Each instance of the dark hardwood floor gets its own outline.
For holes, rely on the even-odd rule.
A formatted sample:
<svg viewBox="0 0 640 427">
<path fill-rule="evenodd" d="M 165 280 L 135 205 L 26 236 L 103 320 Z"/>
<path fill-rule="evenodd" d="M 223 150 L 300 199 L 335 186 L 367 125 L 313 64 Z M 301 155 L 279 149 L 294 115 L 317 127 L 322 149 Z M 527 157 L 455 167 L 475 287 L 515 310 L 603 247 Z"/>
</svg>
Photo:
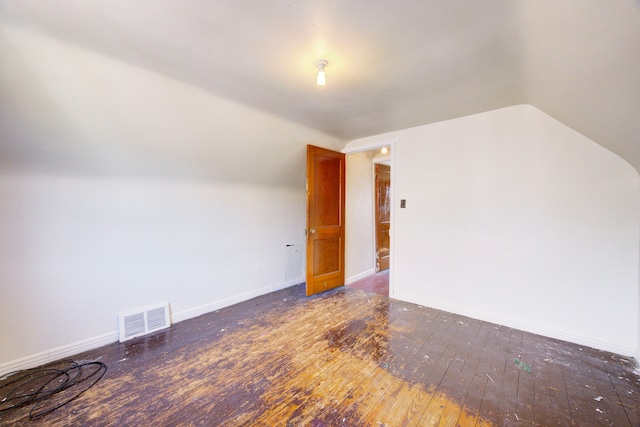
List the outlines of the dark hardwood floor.
<svg viewBox="0 0 640 427">
<path fill-rule="evenodd" d="M 306 299 L 302 284 L 176 324 L 167 330 L 121 344 L 116 343 L 76 356 L 76 361 L 101 361 L 109 367 L 104 377 L 77 399 L 36 421 L 28 420 L 29 408 L 0 412 L 0 424 L 23 426 L 344 426 L 573 426 L 640 426 L 640 376 L 634 372 L 633 362 L 617 355 L 399 301 L 348 286 Z"/>
</svg>

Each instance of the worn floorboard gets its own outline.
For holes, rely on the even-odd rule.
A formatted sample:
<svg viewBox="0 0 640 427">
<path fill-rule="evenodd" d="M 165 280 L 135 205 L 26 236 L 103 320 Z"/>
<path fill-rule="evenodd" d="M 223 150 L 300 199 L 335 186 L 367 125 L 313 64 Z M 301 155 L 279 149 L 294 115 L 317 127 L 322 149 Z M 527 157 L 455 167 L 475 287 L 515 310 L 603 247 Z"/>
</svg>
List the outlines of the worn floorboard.
<svg viewBox="0 0 640 427">
<path fill-rule="evenodd" d="M 595 426 L 640 426 L 640 378 L 629 360 L 613 354 L 391 299 L 381 294 L 346 286 L 308 299 L 301 284 L 174 325 L 170 329 L 124 343 L 116 343 L 78 355 L 76 361 L 101 361 L 109 367 L 104 377 L 79 398 L 40 419 L 29 421 L 29 407 L 0 412 L 0 425 L 33 426 L 351 426 Z M 0 402 L 7 384 L 11 377 L 0 380 Z"/>
</svg>

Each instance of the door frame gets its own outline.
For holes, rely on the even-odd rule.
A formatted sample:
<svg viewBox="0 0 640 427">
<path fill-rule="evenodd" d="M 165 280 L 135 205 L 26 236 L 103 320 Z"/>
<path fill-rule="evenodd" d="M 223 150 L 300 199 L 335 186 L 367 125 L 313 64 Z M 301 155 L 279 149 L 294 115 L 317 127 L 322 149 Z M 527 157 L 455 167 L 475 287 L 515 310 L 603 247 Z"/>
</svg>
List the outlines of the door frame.
<svg viewBox="0 0 640 427">
<path fill-rule="evenodd" d="M 374 140 L 370 142 L 352 146 L 348 143 L 346 147 L 341 152 L 346 155 L 375 150 L 385 147 L 390 147 L 390 168 L 391 178 L 390 195 L 392 202 L 390 212 L 391 229 L 390 244 L 389 289 L 389 297 L 394 297 L 395 293 L 394 281 L 395 263 L 395 232 L 396 228 L 395 219 L 396 218 L 395 211 L 396 202 L 395 191 L 396 184 L 395 171 L 395 164 L 396 146 L 400 141 L 400 137 L 394 137 L 388 139 Z M 347 169 L 347 180 L 348 178 L 348 167 Z M 375 252 L 374 255 L 373 253 L 375 263 Z"/>
</svg>

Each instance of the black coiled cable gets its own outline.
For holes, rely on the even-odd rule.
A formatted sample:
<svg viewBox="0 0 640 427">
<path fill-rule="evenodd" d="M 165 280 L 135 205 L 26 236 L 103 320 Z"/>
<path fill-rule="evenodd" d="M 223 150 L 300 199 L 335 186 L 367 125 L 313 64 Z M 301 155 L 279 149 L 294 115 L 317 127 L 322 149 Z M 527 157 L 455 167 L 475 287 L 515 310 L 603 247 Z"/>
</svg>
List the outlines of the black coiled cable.
<svg viewBox="0 0 640 427">
<path fill-rule="evenodd" d="M 95 361 L 91 362 L 77 363 L 72 360 L 64 360 L 40 367 L 6 374 L 0 380 L 0 412 L 7 411 L 30 405 L 33 405 L 29 413 L 30 419 L 36 419 L 46 415 L 74 400 L 100 380 L 106 372 L 107 367 L 104 363 Z M 66 366 L 60 369 L 55 367 L 62 364 Z"/>
</svg>

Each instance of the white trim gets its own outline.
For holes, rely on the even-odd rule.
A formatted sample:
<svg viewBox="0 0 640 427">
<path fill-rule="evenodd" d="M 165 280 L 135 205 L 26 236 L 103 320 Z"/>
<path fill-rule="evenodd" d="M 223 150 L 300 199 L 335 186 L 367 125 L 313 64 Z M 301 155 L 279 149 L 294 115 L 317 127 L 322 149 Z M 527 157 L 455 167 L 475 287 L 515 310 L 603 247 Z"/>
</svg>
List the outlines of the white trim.
<svg viewBox="0 0 640 427">
<path fill-rule="evenodd" d="M 375 273 L 375 269 L 373 268 L 371 269 L 370 269 L 352 276 L 346 279 L 345 282 L 346 285 L 349 285 L 355 282 L 371 275 Z"/>
<path fill-rule="evenodd" d="M 394 274 L 395 238 L 395 206 L 397 202 L 395 192 L 396 179 L 395 178 L 395 155 L 396 145 L 400 143 L 400 136 L 371 142 L 361 145 L 352 147 L 348 147 L 349 143 L 341 152 L 345 154 L 351 154 L 378 149 L 386 146 L 390 147 L 391 193 L 391 198 L 392 202 L 390 211 L 391 229 L 390 241 L 389 274 L 389 297 L 393 298 L 395 293 L 394 278 Z M 374 266 L 375 264 L 375 241 L 374 243 Z M 348 280 L 344 280 L 346 284 L 349 284 Z M 375 232 L 374 237 L 375 240 Z"/>
<path fill-rule="evenodd" d="M 104 346 L 118 341 L 119 337 L 118 329 L 111 332 L 27 356 L 6 363 L 0 364 L 0 377 L 9 373 L 16 371 L 35 367 L 58 360 L 71 357 L 83 352 Z M 183 311 L 172 315 L 171 320 L 172 325 L 181 321 L 224 308 L 234 304 L 248 300 L 258 296 L 290 287 L 304 282 L 304 278 L 302 275 L 300 278 L 265 287 L 194 308 Z"/>
<path fill-rule="evenodd" d="M 55 348 L 38 353 L 26 356 L 0 365 L 0 376 L 16 371 L 35 367 L 68 357 L 118 341 L 118 331 L 111 332 Z"/>
<path fill-rule="evenodd" d="M 435 303 L 431 301 L 428 303 L 416 301 L 415 299 L 409 300 L 400 297 L 399 299 L 408 302 L 476 319 L 547 337 L 561 340 L 602 350 L 609 351 L 621 355 L 632 357 L 636 351 L 634 347 L 629 347 L 609 342 L 591 338 L 565 331 L 558 330 L 554 328 L 549 328 L 512 319 L 472 310 L 466 310 L 452 305 Z"/>
<path fill-rule="evenodd" d="M 221 300 L 216 301 L 197 307 L 180 312 L 172 315 L 172 323 L 176 323 L 185 320 L 189 319 L 233 305 L 262 295 L 296 285 L 304 282 L 304 277 L 302 277 L 274 285 L 265 287 L 234 296 Z"/>
<path fill-rule="evenodd" d="M 395 235 L 396 225 L 395 221 L 396 215 L 396 210 L 395 206 L 400 204 L 398 199 L 397 201 L 395 188 L 396 184 L 396 169 L 395 164 L 396 146 L 395 144 L 391 147 L 390 154 L 391 155 L 390 166 L 391 183 L 390 190 L 390 197 L 392 202 L 390 209 L 390 222 L 391 226 L 390 239 L 389 275 L 389 297 L 394 299 L 395 295 L 394 277 L 395 269 Z M 398 137 L 396 143 L 400 142 Z"/>
<path fill-rule="evenodd" d="M 387 146 L 391 146 L 401 141 L 399 137 L 395 137 L 393 138 L 383 140 L 370 142 L 365 144 L 352 147 L 348 147 L 349 143 L 347 145 L 342 151 L 342 153 L 347 154 L 352 154 L 367 151 L 369 151 Z"/>
<path fill-rule="evenodd" d="M 371 257 L 373 264 L 373 271 L 375 272 L 378 267 L 377 246 L 377 201 L 376 190 L 377 192 L 376 183 L 376 165 L 374 161 L 371 173 L 372 172 L 371 176 L 372 186 L 372 196 L 373 202 L 371 206 L 371 212 L 373 221 L 373 231 L 371 234 L 372 242 L 372 250 Z"/>
</svg>

